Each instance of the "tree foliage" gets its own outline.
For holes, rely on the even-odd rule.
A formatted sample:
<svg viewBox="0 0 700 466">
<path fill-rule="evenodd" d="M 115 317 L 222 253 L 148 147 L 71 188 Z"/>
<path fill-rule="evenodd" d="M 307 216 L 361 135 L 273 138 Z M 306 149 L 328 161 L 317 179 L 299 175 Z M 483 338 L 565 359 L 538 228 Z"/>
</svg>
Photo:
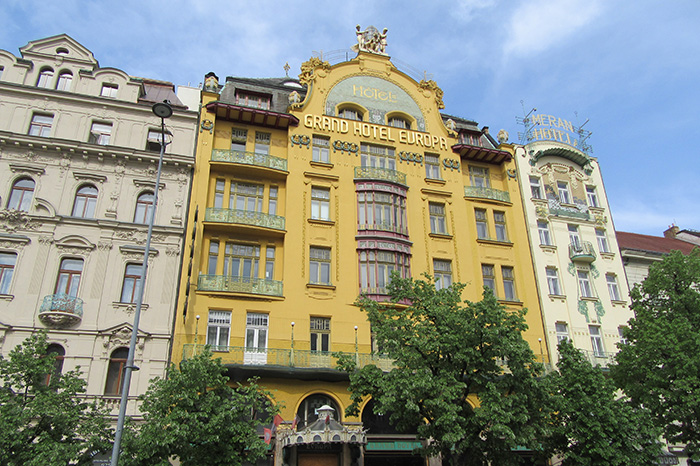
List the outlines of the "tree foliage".
<svg viewBox="0 0 700 466">
<path fill-rule="evenodd" d="M 33 335 L 12 350 L 7 358 L 0 357 L 0 464 L 11 466 L 78 465 L 91 464 L 92 454 L 109 450 L 112 434 L 107 426 L 106 413 L 103 409 L 81 397 L 85 392 L 86 382 L 80 377 L 82 373 L 78 369 L 61 374 L 56 372 L 55 358 L 47 354 L 47 336 L 42 332 Z"/>
<path fill-rule="evenodd" d="M 617 383 L 634 402 L 651 410 L 659 427 L 663 429 L 665 438 L 672 443 L 686 444 L 686 453 L 700 459 L 700 251 L 697 247 L 690 255 L 686 256 L 675 250 L 661 262 L 653 264 L 645 281 L 635 286 L 631 293 L 632 305 L 635 315 L 624 334 L 629 344 L 622 345 L 612 372 Z"/>
<path fill-rule="evenodd" d="M 660 452 L 659 431 L 653 427 L 650 413 L 646 409 L 634 406 L 625 399 L 616 396 L 617 389 L 612 380 L 605 375 L 599 367 L 594 367 L 569 341 L 559 344 L 558 370 L 547 375 L 545 383 L 551 398 L 547 401 L 552 418 L 551 429 L 543 443 L 547 451 L 560 457 L 562 466 L 579 466 L 598 465 L 625 466 L 633 464 L 654 464 Z"/>
<path fill-rule="evenodd" d="M 485 288 L 483 300 L 479 302 L 462 302 L 461 293 L 465 285 L 455 284 L 448 288 L 437 290 L 429 275 L 425 280 L 402 279 L 395 276 L 389 286 L 392 304 L 382 303 L 363 297 L 357 303 L 367 314 L 381 352 L 395 361 L 395 367 L 387 373 L 370 364 L 358 370 L 351 359 L 343 359 L 340 364 L 350 373 L 350 388 L 353 403 L 347 410 L 347 415 L 357 415 L 362 401 L 369 396 L 375 401 L 375 413 L 390 415 L 391 422 L 400 430 L 417 429 L 418 437 L 427 441 L 421 453 L 427 456 L 442 456 L 444 463 L 464 465 L 518 464 L 517 447 L 537 448 L 543 424 L 540 408 L 545 398 L 537 378 L 542 373 L 529 346 L 521 337 L 526 328 L 524 311 L 507 311 L 497 301 L 489 289 Z M 478 394 L 478 402 L 471 404 L 474 394 Z"/>
<path fill-rule="evenodd" d="M 208 348 L 192 358 L 181 362 L 179 368 L 171 366 L 167 379 L 153 379 L 147 392 L 142 397 L 141 409 L 145 419 L 138 425 L 130 424 L 124 435 L 124 451 L 120 458 L 120 465 L 129 466 L 169 465 L 168 457 L 176 457 L 185 465 L 195 464 L 199 466 L 237 466 L 245 462 L 252 463 L 264 456 L 268 446 L 257 436 L 256 427 L 263 423 L 269 423 L 276 410 L 272 403 L 270 394 L 260 389 L 254 380 L 232 387 L 219 359 L 212 359 L 212 352 Z"/>
</svg>

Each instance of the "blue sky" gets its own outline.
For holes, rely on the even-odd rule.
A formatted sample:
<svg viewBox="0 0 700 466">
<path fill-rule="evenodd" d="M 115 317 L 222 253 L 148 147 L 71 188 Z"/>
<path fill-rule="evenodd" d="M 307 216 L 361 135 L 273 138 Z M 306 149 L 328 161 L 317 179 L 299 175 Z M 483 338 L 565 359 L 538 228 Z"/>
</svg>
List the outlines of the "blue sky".
<svg viewBox="0 0 700 466">
<path fill-rule="evenodd" d="M 224 76 L 272 77 L 284 75 L 284 63 L 291 65 L 290 76 L 297 76 L 300 64 L 316 52 L 346 49 L 355 43 L 354 26 L 388 28 L 388 54 L 396 61 L 429 74 L 445 92 L 445 112 L 475 120 L 495 133 L 505 128 L 514 141 L 521 130 L 514 118 L 533 108 L 580 124 L 589 119 L 586 128 L 593 133 L 588 141 L 600 162 L 616 229 L 660 236 L 672 222 L 683 228 L 700 229 L 700 150 L 696 144 L 700 139 L 700 0 L 543 0 L 323 1 L 278 1 L 162 0 L 82 1 L 1 0 L 0 17 L 5 18 L 0 33 L 0 47 L 17 55 L 18 48 L 33 40 L 62 33 L 70 35 L 92 51 L 102 66 L 118 67 L 130 74 L 197 86 L 209 70 Z"/>
</svg>

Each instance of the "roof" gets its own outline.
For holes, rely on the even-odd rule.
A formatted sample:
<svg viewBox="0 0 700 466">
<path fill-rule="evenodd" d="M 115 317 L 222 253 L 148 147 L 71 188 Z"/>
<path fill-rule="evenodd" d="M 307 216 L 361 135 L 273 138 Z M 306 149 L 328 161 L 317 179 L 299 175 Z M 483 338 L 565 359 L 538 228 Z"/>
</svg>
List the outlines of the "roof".
<svg viewBox="0 0 700 466">
<path fill-rule="evenodd" d="M 169 82 L 144 78 L 140 78 L 143 83 L 145 94 L 139 98 L 139 102 L 148 102 L 152 103 L 168 101 L 173 108 L 187 108 L 176 95 L 173 83 Z"/>
<path fill-rule="evenodd" d="M 649 252 L 660 254 L 668 254 L 673 250 L 677 250 L 687 255 L 696 247 L 696 245 L 680 240 L 669 238 L 618 231 L 616 234 L 618 244 L 621 250 L 633 250 Z"/>
</svg>

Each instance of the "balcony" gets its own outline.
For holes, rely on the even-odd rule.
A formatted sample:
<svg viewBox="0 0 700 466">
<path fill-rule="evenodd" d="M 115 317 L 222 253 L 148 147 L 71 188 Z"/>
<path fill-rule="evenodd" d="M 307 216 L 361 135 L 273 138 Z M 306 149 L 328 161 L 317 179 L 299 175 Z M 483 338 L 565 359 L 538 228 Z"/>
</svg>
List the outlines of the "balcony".
<svg viewBox="0 0 700 466">
<path fill-rule="evenodd" d="M 464 196 L 470 198 L 485 199 L 492 200 L 500 202 L 509 203 L 511 202 L 509 192 L 499 190 L 492 188 L 472 186 L 464 186 Z"/>
<path fill-rule="evenodd" d="M 223 364 L 243 365 L 276 366 L 307 369 L 338 369 L 336 355 L 348 355 L 356 361 L 358 369 L 368 365 L 375 365 L 385 371 L 389 371 L 393 366 L 393 361 L 386 357 L 371 353 L 353 353 L 319 352 L 307 350 L 283 349 L 268 348 L 264 349 L 229 346 L 210 346 L 216 358 L 221 358 Z M 204 350 L 205 344 L 184 344 L 183 349 L 183 360 L 190 358 Z"/>
<path fill-rule="evenodd" d="M 600 366 L 603 368 L 609 368 L 615 361 L 615 353 L 611 352 L 603 352 L 589 351 L 581 350 L 584 355 L 589 362 L 594 366 Z"/>
<path fill-rule="evenodd" d="M 592 244 L 587 241 L 578 241 L 576 242 L 572 242 L 569 246 L 569 256 L 571 261 L 574 262 L 592 263 L 596 258 L 596 254 Z"/>
<path fill-rule="evenodd" d="M 276 230 L 285 231 L 285 218 L 280 216 L 267 214 L 260 212 L 234 209 L 214 208 L 207 208 L 205 215 L 205 222 L 235 224 L 247 225 Z"/>
<path fill-rule="evenodd" d="M 274 170 L 287 173 L 287 160 L 279 157 L 254 152 L 230 150 L 214 149 L 211 156 L 211 161 L 244 165 Z"/>
<path fill-rule="evenodd" d="M 373 167 L 354 167 L 354 178 L 357 180 L 379 180 L 399 184 L 406 186 L 407 182 L 406 174 L 397 171 L 392 169 Z"/>
<path fill-rule="evenodd" d="M 219 292 L 242 293 L 269 296 L 275 296 L 279 297 L 283 296 L 283 283 L 279 281 L 246 277 L 219 275 L 200 275 L 198 279 L 197 290 L 200 291 Z"/>
<path fill-rule="evenodd" d="M 38 318 L 46 325 L 52 327 L 67 327 L 77 325 L 82 321 L 83 311 L 83 300 L 79 298 L 62 293 L 45 296 L 42 304 L 40 308 Z"/>
</svg>

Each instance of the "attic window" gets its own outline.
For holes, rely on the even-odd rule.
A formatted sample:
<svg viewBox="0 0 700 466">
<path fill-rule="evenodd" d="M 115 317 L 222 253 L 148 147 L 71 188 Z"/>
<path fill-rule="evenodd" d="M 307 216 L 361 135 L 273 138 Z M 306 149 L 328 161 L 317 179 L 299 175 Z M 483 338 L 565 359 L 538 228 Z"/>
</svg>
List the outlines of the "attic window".
<svg viewBox="0 0 700 466">
<path fill-rule="evenodd" d="M 69 53 L 68 49 L 61 47 L 56 49 L 56 54 L 59 55 L 68 55 Z"/>
<path fill-rule="evenodd" d="M 480 135 L 469 133 L 461 133 L 459 137 L 460 137 L 460 143 L 475 146 L 482 146 L 481 142 L 481 138 Z"/>
<path fill-rule="evenodd" d="M 270 108 L 270 104 L 271 96 L 267 94 L 260 94 L 248 92 L 236 91 L 236 105 L 238 105 L 269 110 Z"/>
</svg>

